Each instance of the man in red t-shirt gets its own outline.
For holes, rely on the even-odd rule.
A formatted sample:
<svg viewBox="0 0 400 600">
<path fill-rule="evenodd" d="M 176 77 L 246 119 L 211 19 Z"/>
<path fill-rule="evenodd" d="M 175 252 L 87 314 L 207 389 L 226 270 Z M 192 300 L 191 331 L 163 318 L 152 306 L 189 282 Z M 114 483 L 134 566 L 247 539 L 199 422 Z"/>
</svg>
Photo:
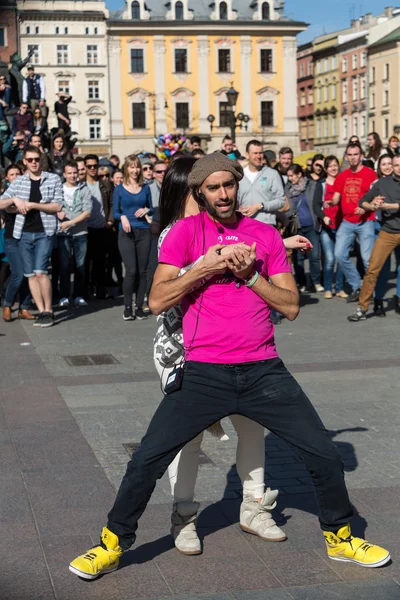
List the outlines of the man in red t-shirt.
<svg viewBox="0 0 400 600">
<path fill-rule="evenodd" d="M 343 220 L 337 232 L 336 239 L 335 256 L 353 292 L 348 297 L 347 302 L 354 302 L 358 301 L 361 285 L 361 278 L 359 273 L 350 258 L 350 251 L 356 238 L 360 246 L 361 257 L 366 271 L 367 269 L 375 238 L 375 213 L 358 207 L 359 201 L 370 188 L 377 177 L 374 171 L 362 165 L 362 151 L 360 145 L 356 143 L 348 144 L 346 156 L 351 167 L 339 174 L 334 184 L 334 194 L 331 202 L 333 206 L 340 203 L 343 216 Z"/>
</svg>

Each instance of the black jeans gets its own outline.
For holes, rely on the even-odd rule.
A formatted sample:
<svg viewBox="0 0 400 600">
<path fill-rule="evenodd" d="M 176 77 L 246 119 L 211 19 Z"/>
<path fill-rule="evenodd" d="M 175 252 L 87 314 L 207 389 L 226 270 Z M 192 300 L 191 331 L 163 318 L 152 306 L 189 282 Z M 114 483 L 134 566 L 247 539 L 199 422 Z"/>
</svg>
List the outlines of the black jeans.
<svg viewBox="0 0 400 600">
<path fill-rule="evenodd" d="M 353 514 L 345 483 L 342 459 L 310 401 L 279 358 L 265 361 L 240 365 L 218 365 L 207 363 L 189 362 L 185 364 L 182 389 L 164 397 L 152 420 L 139 448 L 128 465 L 113 507 L 108 516 L 108 528 L 118 536 L 123 550 L 127 549 L 134 543 L 138 520 L 144 511 L 156 484 L 182 447 L 217 420 L 232 414 L 240 414 L 256 421 L 287 442 L 303 459 L 312 478 L 319 505 L 319 517 L 322 530 L 335 531 L 348 523 Z"/>
<path fill-rule="evenodd" d="M 151 247 L 149 257 L 147 272 L 147 287 L 146 292 L 147 296 L 149 296 L 152 285 L 154 275 L 158 265 L 158 246 L 159 234 L 151 234 Z"/>
<path fill-rule="evenodd" d="M 319 233 L 315 231 L 314 226 L 300 227 L 297 234 L 307 237 L 314 247 L 305 255 L 305 254 L 297 250 L 293 251 L 293 258 L 296 280 L 300 287 L 305 286 L 307 281 L 304 266 L 304 261 L 306 256 L 309 260 L 311 283 L 315 285 L 320 284 L 321 280 L 320 248 Z"/>
<path fill-rule="evenodd" d="M 132 302 L 133 294 L 135 290 L 135 281 L 138 276 L 138 282 L 136 296 L 136 304 L 138 308 L 142 308 L 147 285 L 147 269 L 151 245 L 151 233 L 149 229 L 132 228 L 131 232 L 127 233 L 120 228 L 118 235 L 118 246 L 125 268 L 125 275 L 123 285 L 124 303 L 126 307 L 131 306 Z"/>
<path fill-rule="evenodd" d="M 97 297 L 104 298 L 106 294 L 105 284 L 106 262 L 106 257 L 108 237 L 108 231 L 106 228 L 102 229 L 97 229 L 88 227 L 88 244 L 86 256 L 86 285 L 89 284 L 91 291 L 95 291 Z"/>
</svg>

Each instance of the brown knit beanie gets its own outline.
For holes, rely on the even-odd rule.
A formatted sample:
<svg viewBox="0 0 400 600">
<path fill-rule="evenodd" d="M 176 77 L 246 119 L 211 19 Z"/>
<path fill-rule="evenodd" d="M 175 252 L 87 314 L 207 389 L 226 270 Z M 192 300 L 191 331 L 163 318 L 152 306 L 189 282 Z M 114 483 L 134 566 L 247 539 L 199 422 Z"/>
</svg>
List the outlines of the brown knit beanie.
<svg viewBox="0 0 400 600">
<path fill-rule="evenodd" d="M 216 152 L 209 155 L 207 155 L 197 160 L 192 169 L 189 175 L 188 181 L 190 188 L 196 188 L 200 187 L 207 177 L 216 172 L 225 171 L 232 173 L 238 182 L 244 177 L 243 169 L 239 163 L 231 159 L 219 152 Z"/>
</svg>

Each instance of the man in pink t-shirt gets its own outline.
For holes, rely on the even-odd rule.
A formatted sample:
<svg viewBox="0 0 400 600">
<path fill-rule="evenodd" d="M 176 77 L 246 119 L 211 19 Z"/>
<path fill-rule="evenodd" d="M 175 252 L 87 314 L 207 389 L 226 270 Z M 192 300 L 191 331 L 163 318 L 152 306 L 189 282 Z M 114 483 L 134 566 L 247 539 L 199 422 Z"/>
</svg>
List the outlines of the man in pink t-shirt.
<svg viewBox="0 0 400 600">
<path fill-rule="evenodd" d="M 292 321 L 299 314 L 299 297 L 281 238 L 272 226 L 255 221 L 237 212 L 238 183 L 244 174 L 239 164 L 218 153 L 199 159 L 193 167 L 189 179 L 193 197 L 202 209 L 199 215 L 182 219 L 171 230 L 163 242 L 149 302 L 152 312 L 159 315 L 182 301 L 185 365 L 170 375 L 166 387 L 166 394 L 152 420 L 139 448 L 128 466 L 99 544 L 71 562 L 69 570 L 81 577 L 91 579 L 116 569 L 121 555 L 134 543 L 138 520 L 144 511 L 158 480 L 184 445 L 214 423 L 231 414 L 241 414 L 261 424 L 296 449 L 312 476 L 319 505 L 320 524 L 325 536 L 329 557 L 371 567 L 381 566 L 390 560 L 390 552 L 352 536 L 349 523 L 353 513 L 344 480 L 342 459 L 310 401 L 279 358 L 276 350 L 270 316 L 271 307 Z M 234 246 L 233 253 L 225 255 L 220 252 L 228 243 Z M 193 267 L 180 277 L 180 268 L 193 263 Z"/>
</svg>

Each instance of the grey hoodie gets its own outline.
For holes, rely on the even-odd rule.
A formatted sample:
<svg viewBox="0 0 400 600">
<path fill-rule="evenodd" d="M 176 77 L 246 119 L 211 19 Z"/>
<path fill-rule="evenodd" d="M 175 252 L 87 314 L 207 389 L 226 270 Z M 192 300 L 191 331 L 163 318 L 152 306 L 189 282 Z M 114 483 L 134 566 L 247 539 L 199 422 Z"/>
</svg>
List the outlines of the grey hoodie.
<svg viewBox="0 0 400 600">
<path fill-rule="evenodd" d="M 284 207 L 285 203 L 284 191 L 279 173 L 265 165 L 258 173 L 256 178 L 252 184 L 246 176 L 246 168 L 245 174 L 239 185 L 239 202 L 240 206 L 248 206 L 254 204 L 263 204 L 263 209 L 256 213 L 254 217 L 257 220 L 272 225 L 276 225 L 276 218 L 275 213 L 279 210 Z"/>
<path fill-rule="evenodd" d="M 91 212 L 93 203 L 92 196 L 86 182 L 80 182 L 75 188 L 73 200 L 73 206 L 68 206 L 64 203 L 62 210 L 65 214 L 64 221 L 72 220 L 87 211 Z M 87 222 L 84 221 L 71 227 L 65 232 L 58 232 L 58 235 L 81 235 L 87 233 Z"/>
</svg>

